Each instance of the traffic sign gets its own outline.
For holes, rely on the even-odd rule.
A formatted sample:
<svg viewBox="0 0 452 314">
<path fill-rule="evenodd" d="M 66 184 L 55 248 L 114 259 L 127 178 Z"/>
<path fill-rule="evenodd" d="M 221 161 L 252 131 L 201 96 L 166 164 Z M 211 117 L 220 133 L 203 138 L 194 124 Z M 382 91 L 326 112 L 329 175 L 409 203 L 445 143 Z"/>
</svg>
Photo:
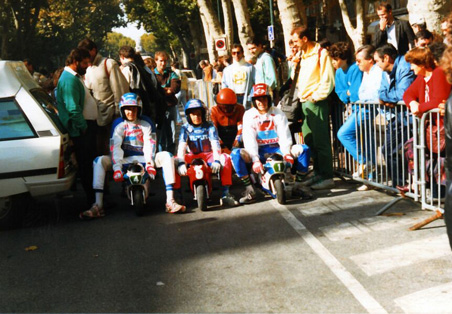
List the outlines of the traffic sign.
<svg viewBox="0 0 452 314">
<path fill-rule="evenodd" d="M 220 37 L 215 39 L 215 47 L 217 51 L 226 51 L 227 49 L 226 42 L 226 38 L 224 37 Z"/>
<path fill-rule="evenodd" d="M 269 41 L 273 41 L 275 40 L 274 33 L 274 27 L 273 25 L 269 25 L 268 28 L 268 39 Z"/>
</svg>

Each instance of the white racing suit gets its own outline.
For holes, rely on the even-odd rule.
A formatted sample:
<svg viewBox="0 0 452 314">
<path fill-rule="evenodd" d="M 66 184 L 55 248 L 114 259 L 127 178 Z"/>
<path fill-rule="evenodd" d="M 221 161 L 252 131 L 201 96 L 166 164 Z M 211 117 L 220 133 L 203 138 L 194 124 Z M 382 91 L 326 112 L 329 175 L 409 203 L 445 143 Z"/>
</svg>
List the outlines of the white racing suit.
<svg viewBox="0 0 452 314">
<path fill-rule="evenodd" d="M 103 192 L 106 173 L 108 171 L 115 171 L 120 170 L 124 173 L 127 169 L 128 165 L 134 161 L 138 161 L 144 165 L 148 164 L 163 169 L 163 175 L 166 187 L 171 186 L 175 183 L 175 169 L 174 158 L 172 154 L 168 152 L 160 152 L 155 155 L 156 147 L 156 139 L 155 126 L 151 119 L 145 116 L 141 116 L 140 118 L 132 122 L 122 118 L 119 118 L 114 121 L 112 127 L 112 133 L 110 141 L 110 148 L 111 156 L 106 155 L 97 157 L 93 163 L 94 174 L 93 179 L 93 189 L 97 192 Z"/>
</svg>

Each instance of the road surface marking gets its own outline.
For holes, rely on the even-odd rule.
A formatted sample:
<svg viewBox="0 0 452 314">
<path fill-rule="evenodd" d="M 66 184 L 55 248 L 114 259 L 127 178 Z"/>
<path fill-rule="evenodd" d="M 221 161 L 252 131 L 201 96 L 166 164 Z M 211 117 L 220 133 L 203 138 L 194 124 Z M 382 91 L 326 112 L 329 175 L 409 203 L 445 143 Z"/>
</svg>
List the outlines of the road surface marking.
<svg viewBox="0 0 452 314">
<path fill-rule="evenodd" d="M 395 227 L 415 224 L 420 218 L 415 219 L 412 215 L 406 214 L 408 215 L 390 217 L 382 216 L 370 217 L 328 226 L 318 228 L 320 229 L 330 241 L 339 241 L 363 234 L 375 231 L 379 231 L 391 229 Z"/>
<path fill-rule="evenodd" d="M 311 232 L 307 230 L 305 226 L 284 206 L 276 202 L 276 200 L 272 200 L 271 204 L 283 217 L 321 259 L 333 273 L 344 285 L 364 308 L 370 313 L 388 313 L 368 292 L 361 284 L 327 249 Z"/>
<path fill-rule="evenodd" d="M 448 235 L 445 234 L 438 236 L 397 245 L 390 247 L 352 256 L 351 259 L 369 276 L 375 275 L 387 272 L 400 267 L 408 266 L 412 264 L 442 257 L 450 254 L 450 248 L 447 236 Z"/>
<path fill-rule="evenodd" d="M 434 287 L 411 294 L 395 299 L 395 303 L 406 313 L 433 313 L 437 314 L 442 313 L 452 313 L 452 282 Z"/>
</svg>

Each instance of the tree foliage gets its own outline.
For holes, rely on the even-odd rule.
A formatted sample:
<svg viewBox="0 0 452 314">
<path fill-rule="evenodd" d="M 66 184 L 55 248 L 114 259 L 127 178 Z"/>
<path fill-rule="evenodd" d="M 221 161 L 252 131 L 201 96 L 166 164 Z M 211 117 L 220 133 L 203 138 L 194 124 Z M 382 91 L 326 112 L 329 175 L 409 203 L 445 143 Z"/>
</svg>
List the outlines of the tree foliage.
<svg viewBox="0 0 452 314">
<path fill-rule="evenodd" d="M 122 0 L 129 20 L 135 21 L 147 31 L 155 36 L 155 49 L 167 51 L 174 54 L 174 52 L 183 49 L 187 51 L 193 51 L 192 43 L 193 39 L 190 33 L 190 27 L 189 23 L 199 23 L 199 16 L 196 11 L 196 0 L 168 0 L 164 1 L 154 0 Z"/>
<path fill-rule="evenodd" d="M 119 59 L 119 49 L 123 46 L 129 46 L 134 47 L 136 46 L 136 42 L 134 40 L 119 33 L 113 32 L 107 34 L 106 39 L 103 46 L 101 50 L 102 55 L 107 56 L 108 56 L 117 60 Z"/>
<path fill-rule="evenodd" d="M 146 53 L 153 53 L 158 50 L 159 47 L 158 46 L 156 42 L 156 38 L 154 34 L 143 34 L 140 38 L 142 47 Z"/>
<path fill-rule="evenodd" d="M 123 18 L 124 14 L 119 6 L 119 0 L 2 0 L 0 23 L 1 51 L 1 58 L 16 59 L 30 58 L 40 67 L 54 68 L 62 65 L 66 55 L 74 48 L 81 39 L 88 37 L 100 44 L 113 27 L 117 27 L 125 25 Z"/>
</svg>

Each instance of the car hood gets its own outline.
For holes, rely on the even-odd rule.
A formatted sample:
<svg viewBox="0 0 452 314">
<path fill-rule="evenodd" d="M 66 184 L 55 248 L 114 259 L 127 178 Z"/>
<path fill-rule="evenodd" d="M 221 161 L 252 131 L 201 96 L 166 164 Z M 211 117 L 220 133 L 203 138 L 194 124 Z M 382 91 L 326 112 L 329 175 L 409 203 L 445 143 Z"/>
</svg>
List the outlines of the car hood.
<svg viewBox="0 0 452 314">
<path fill-rule="evenodd" d="M 34 89 L 39 87 L 39 85 L 33 78 L 25 66 L 22 61 L 0 61 L 0 98 L 4 98 L 11 97 L 15 96 L 19 90 L 22 86 L 28 90 Z"/>
</svg>

